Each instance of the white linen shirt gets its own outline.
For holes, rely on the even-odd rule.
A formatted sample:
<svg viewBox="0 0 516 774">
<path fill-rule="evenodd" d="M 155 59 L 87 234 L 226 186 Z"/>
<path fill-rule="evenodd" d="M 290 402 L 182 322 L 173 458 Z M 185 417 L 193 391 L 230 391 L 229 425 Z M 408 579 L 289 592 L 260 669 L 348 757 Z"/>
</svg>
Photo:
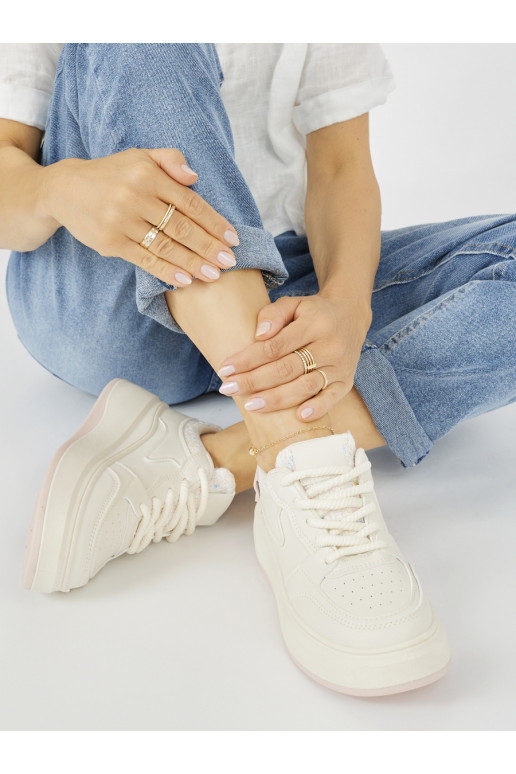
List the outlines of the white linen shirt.
<svg viewBox="0 0 516 774">
<path fill-rule="evenodd" d="M 358 116 L 385 102 L 388 94 L 395 86 L 391 70 L 380 46 L 373 44 L 322 43 L 318 44 L 267 44 L 217 43 L 216 47 L 224 77 L 221 94 L 232 127 L 236 161 L 257 203 L 265 228 L 275 236 L 288 230 L 305 235 L 304 206 L 306 191 L 305 139 L 307 134 L 323 127 Z M 63 44 L 0 44 L 0 117 L 18 121 L 44 130 L 58 60 Z"/>
</svg>

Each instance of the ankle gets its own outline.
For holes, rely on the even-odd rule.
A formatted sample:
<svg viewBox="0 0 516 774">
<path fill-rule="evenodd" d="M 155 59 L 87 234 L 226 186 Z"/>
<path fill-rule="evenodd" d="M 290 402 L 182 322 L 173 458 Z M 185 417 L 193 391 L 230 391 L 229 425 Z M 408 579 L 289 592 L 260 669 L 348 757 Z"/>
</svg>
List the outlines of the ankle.
<svg viewBox="0 0 516 774">
<path fill-rule="evenodd" d="M 249 444 L 249 439 L 243 422 L 218 432 L 202 434 L 200 438 L 206 450 L 211 457 L 215 468 L 226 468 L 234 475 L 237 494 L 252 487 L 257 462 L 248 454 Z"/>
<path fill-rule="evenodd" d="M 280 437 L 274 441 L 272 440 L 260 447 L 253 447 L 255 450 L 254 456 L 260 468 L 266 472 L 272 470 L 275 466 L 277 456 L 281 450 L 294 443 L 330 435 L 333 431 L 330 424 L 322 424 L 292 432 Z"/>
</svg>

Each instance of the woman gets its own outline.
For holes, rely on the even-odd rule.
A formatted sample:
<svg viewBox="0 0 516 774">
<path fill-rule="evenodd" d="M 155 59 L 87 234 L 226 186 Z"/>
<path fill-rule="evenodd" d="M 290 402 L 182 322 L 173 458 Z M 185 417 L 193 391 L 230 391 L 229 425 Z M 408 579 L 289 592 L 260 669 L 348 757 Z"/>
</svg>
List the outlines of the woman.
<svg viewBox="0 0 516 774">
<path fill-rule="evenodd" d="M 61 46 L 3 47 L 5 81 L 16 98 L 1 105 L 1 245 L 13 249 L 8 272 L 8 303 L 21 340 L 34 357 L 60 378 L 100 396 L 84 425 L 54 457 L 37 501 L 26 552 L 24 585 L 45 592 L 83 586 L 111 557 L 143 550 L 151 540 L 173 540 L 221 517 L 235 493 L 256 484 L 254 535 L 258 558 L 274 587 L 284 639 L 294 660 L 312 677 L 346 694 L 377 695 L 407 690 L 440 678 L 450 662 L 447 638 L 419 582 L 386 528 L 374 491 L 365 450 L 387 444 L 405 466 L 418 464 L 438 438 L 462 420 L 515 400 L 514 258 L 516 242 L 515 215 L 496 215 L 380 232 L 380 198 L 368 147 L 368 110 L 384 101 L 394 82 L 379 47 L 351 45 L 68 44 Z M 222 431 L 184 416 L 168 406 L 215 389 L 233 397 L 245 422 Z"/>
</svg>

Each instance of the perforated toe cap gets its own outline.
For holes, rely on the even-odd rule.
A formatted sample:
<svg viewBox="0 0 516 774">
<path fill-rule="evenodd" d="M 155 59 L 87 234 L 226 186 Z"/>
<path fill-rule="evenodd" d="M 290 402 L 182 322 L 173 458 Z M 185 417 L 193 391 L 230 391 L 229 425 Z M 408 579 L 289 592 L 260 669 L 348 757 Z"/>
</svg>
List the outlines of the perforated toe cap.
<svg viewBox="0 0 516 774">
<path fill-rule="evenodd" d="M 414 596 L 418 591 L 412 573 L 405 563 L 397 559 L 392 562 L 370 567 L 355 569 L 348 573 L 342 574 L 337 577 L 327 577 L 322 586 L 323 590 L 335 605 L 349 615 L 360 617 L 378 617 L 391 616 L 406 612 L 415 602 Z"/>
</svg>

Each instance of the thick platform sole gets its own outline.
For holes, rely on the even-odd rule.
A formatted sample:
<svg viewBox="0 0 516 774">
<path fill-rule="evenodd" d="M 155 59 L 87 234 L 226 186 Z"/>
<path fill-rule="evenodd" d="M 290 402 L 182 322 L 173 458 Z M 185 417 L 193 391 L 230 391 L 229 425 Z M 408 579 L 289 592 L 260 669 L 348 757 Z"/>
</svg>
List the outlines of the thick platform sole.
<svg viewBox="0 0 516 774">
<path fill-rule="evenodd" d="M 450 666 L 450 649 L 446 635 L 440 622 L 435 618 L 430 628 L 416 640 L 398 647 L 384 650 L 365 651 L 347 650 L 335 646 L 316 637 L 299 618 L 288 601 L 281 574 L 276 559 L 268 547 L 262 520 L 258 517 L 255 521 L 254 532 L 255 547 L 258 561 L 270 584 L 276 601 L 282 635 L 289 654 L 298 667 L 311 678 L 328 688 L 348 695 L 368 697 L 383 696 L 404 692 L 425 686 L 442 678 Z"/>
<path fill-rule="evenodd" d="M 51 461 L 38 495 L 29 529 L 25 550 L 22 584 L 25 589 L 49 593 L 57 590 L 70 591 L 67 567 L 73 544 L 81 500 L 87 485 L 97 473 L 119 455 L 127 452 L 153 431 L 156 415 L 166 408 L 156 396 L 125 380 L 115 379 L 104 388 L 86 419 L 76 433 L 58 449 Z"/>
</svg>

